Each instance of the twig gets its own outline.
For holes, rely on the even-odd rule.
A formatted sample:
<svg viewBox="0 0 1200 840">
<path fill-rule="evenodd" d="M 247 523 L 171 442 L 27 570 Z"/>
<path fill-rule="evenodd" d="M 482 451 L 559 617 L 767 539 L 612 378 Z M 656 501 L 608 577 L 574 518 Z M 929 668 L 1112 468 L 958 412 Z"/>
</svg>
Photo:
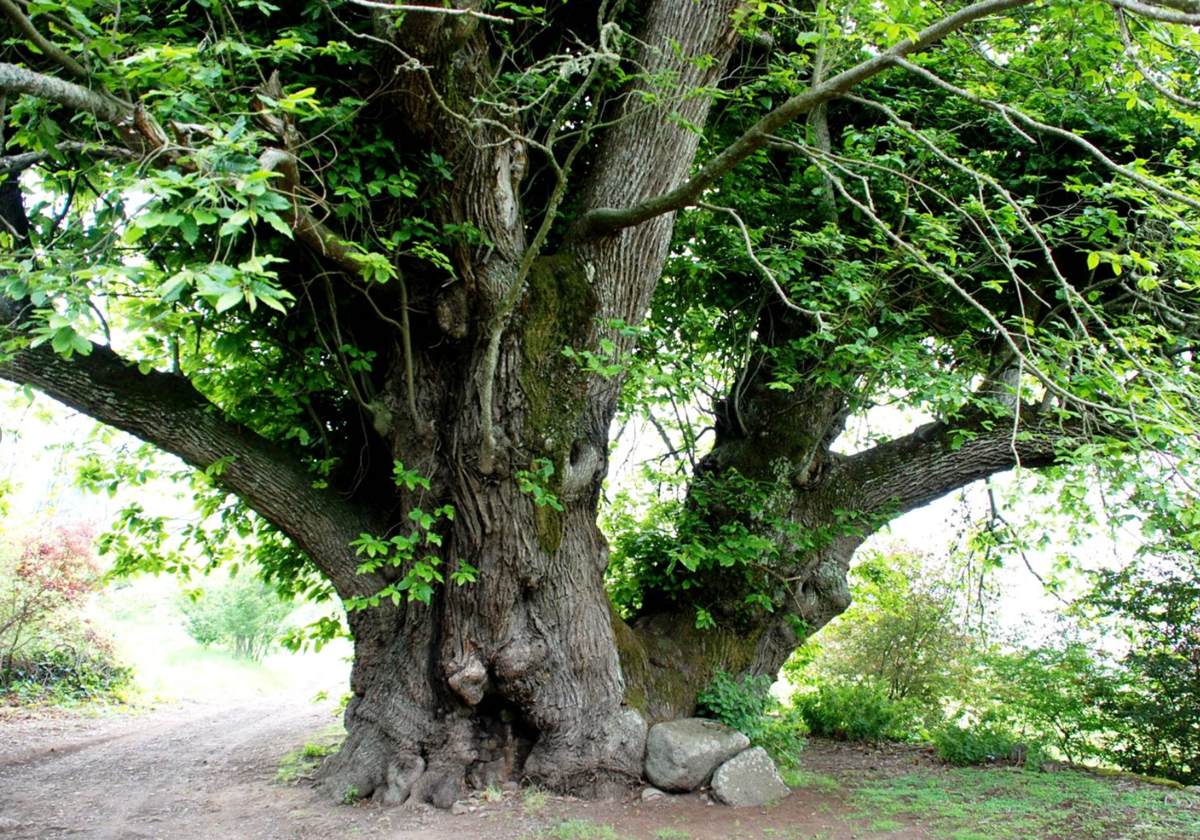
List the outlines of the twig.
<svg viewBox="0 0 1200 840">
<path fill-rule="evenodd" d="M 783 304 L 789 309 L 805 315 L 815 320 L 819 331 L 823 333 L 827 331 L 824 316 L 833 314 L 799 306 L 793 301 L 789 297 L 778 281 L 773 271 L 758 258 L 755 252 L 752 241 L 745 223 L 737 212 L 731 208 L 710 204 L 706 202 L 696 202 L 696 206 L 715 212 L 719 212 L 727 214 L 733 219 L 740 231 L 750 259 L 766 277 Z"/>
<path fill-rule="evenodd" d="M 403 13 L 408 12 L 443 14 L 449 16 L 463 16 L 507 24 L 514 23 L 512 19 L 486 13 L 471 9 L 402 4 L 393 4 L 368 0 L 347 0 L 352 4 L 366 8 Z"/>
</svg>

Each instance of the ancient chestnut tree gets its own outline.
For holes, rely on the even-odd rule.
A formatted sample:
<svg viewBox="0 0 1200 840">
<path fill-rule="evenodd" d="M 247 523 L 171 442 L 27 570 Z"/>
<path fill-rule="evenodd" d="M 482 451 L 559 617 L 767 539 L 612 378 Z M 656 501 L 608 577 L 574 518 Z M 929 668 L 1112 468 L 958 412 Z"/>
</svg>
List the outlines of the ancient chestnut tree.
<svg viewBox="0 0 1200 840">
<path fill-rule="evenodd" d="M 254 535 L 260 562 L 278 587 L 341 597 L 356 646 L 346 745 L 324 770 L 332 791 L 449 805 L 466 785 L 522 775 L 556 787 L 587 787 L 640 774 L 646 723 L 687 713 L 715 671 L 772 674 L 800 642 L 847 606 L 846 569 L 854 548 L 892 517 L 998 470 L 1094 468 L 1118 481 L 1141 474 L 1138 493 L 1187 467 L 1196 414 L 1198 220 L 1196 80 L 1200 10 L 1192 0 L 984 0 L 974 3 L 685 0 L 393 3 L 370 0 L 0 0 L 1 373 L 146 441 L 198 470 L 208 523 L 190 537 L 218 554 L 223 534 Z M 617 414 L 659 428 L 685 486 L 648 524 L 623 514 L 612 550 L 596 524 Z M 849 453 L 836 446 L 848 419 L 883 401 L 920 408 L 936 420 Z M 106 544 L 127 568 L 161 562 L 135 544 L 154 529 L 133 510 Z"/>
</svg>

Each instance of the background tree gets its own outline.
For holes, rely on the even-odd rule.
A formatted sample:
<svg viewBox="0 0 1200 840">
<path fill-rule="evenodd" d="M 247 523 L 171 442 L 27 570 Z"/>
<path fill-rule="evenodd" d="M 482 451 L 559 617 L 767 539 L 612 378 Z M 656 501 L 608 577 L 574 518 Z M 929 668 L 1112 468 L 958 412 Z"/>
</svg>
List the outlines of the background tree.
<svg viewBox="0 0 1200 840">
<path fill-rule="evenodd" d="M 292 610 L 292 605 L 280 598 L 275 590 L 260 580 L 248 575 L 241 575 L 197 593 L 190 593 L 180 601 L 185 628 L 193 640 L 207 647 L 213 644 L 226 644 L 235 657 L 259 661 L 279 638 L 285 621 Z"/>
<path fill-rule="evenodd" d="M 84 608 L 101 586 L 102 577 L 93 546 L 94 528 L 82 523 L 67 524 L 43 518 L 25 529 L 0 534 L 0 692 L 35 702 L 51 699 L 61 702 L 118 695 L 128 684 L 131 673 L 117 661 L 111 642 L 85 617 Z"/>
<path fill-rule="evenodd" d="M 258 534 L 266 575 L 287 591 L 341 596 L 357 646 L 345 746 L 324 770 L 330 791 L 449 805 L 469 778 L 515 754 L 525 776 L 556 787 L 584 787 L 640 773 L 646 722 L 686 713 L 715 672 L 773 674 L 799 642 L 847 606 L 846 568 L 854 548 L 890 518 L 994 471 L 1080 460 L 1128 465 L 1149 449 L 1186 460 L 1195 414 L 1195 124 L 1185 83 L 1195 69 L 1197 12 L 1189 3 L 988 1 L 945 8 L 916 3 L 646 2 L 397 6 L 366 0 L 309 0 L 279 8 L 263 0 L 90 3 L 0 1 L 9 29 L 0 70 L 4 118 L 4 375 L 144 439 L 205 472 L 199 496 L 209 520 L 189 537 L 219 553 L 225 533 Z M 621 537 L 622 617 L 614 615 L 603 587 L 610 554 L 596 523 L 613 416 L 637 405 L 659 424 L 691 475 L 686 492 L 642 540 Z M 850 455 L 833 449 L 850 417 L 882 401 L 918 406 L 937 419 Z M 158 523 L 134 509 L 120 519 L 126 535 L 157 538 Z M 115 538 L 126 568 L 156 556 Z M 703 397 L 712 434 L 685 413 Z"/>
<path fill-rule="evenodd" d="M 820 637 L 820 657 L 814 669 L 821 680 L 846 681 L 866 680 L 881 687 L 890 701 L 908 701 L 924 709 L 939 710 L 943 699 L 961 695 L 981 642 L 971 636 L 963 621 L 961 585 L 928 558 L 904 549 L 873 553 L 860 561 L 851 572 L 851 587 L 856 600 L 836 627 L 832 627 Z"/>
</svg>

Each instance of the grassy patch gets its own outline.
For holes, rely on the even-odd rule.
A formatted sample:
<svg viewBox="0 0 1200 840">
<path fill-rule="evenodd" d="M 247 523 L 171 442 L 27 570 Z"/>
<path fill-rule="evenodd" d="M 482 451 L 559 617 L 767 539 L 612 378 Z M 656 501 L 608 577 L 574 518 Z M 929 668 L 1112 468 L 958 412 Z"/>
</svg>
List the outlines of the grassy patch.
<svg viewBox="0 0 1200 840">
<path fill-rule="evenodd" d="M 588 820 L 571 819 L 562 821 L 551 828 L 547 836 L 556 840 L 626 840 L 609 824 L 597 824 Z"/>
<path fill-rule="evenodd" d="M 281 758 L 277 770 L 275 781 L 280 784 L 290 784 L 302 778 L 309 778 L 325 757 L 337 751 L 345 737 L 345 729 L 338 723 L 330 726 L 318 733 L 298 750 L 288 753 Z"/>
<path fill-rule="evenodd" d="M 543 810 L 548 802 L 548 793 L 540 787 L 532 786 L 525 789 L 522 793 L 522 805 L 524 812 L 532 814 Z"/>
<path fill-rule="evenodd" d="M 823 793 L 831 793 L 842 787 L 842 783 L 826 775 L 799 769 L 781 770 L 781 779 L 791 788 L 800 788 L 816 790 Z"/>
<path fill-rule="evenodd" d="M 667 827 L 655 831 L 653 837 L 657 840 L 686 840 L 691 836 L 690 832 L 684 829 L 674 828 Z"/>
<path fill-rule="evenodd" d="M 1200 836 L 1200 810 L 1167 801 L 1162 791 L 1121 788 L 1088 774 L 1072 772 L 1045 774 L 995 769 L 962 769 L 941 773 L 914 774 L 872 782 L 854 790 L 851 802 L 858 808 L 857 818 L 870 821 L 871 830 L 885 832 L 899 827 L 895 817 L 919 818 L 936 836 L 959 840 L 1087 840 L 1179 840 Z"/>
</svg>

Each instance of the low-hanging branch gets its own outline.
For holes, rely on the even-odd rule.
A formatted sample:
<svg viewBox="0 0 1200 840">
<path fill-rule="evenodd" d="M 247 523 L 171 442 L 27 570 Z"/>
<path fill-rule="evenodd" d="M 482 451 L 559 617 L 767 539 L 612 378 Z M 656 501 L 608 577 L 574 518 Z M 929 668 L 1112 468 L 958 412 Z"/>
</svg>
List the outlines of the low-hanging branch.
<svg viewBox="0 0 1200 840">
<path fill-rule="evenodd" d="M 38 388 L 58 401 L 173 454 L 195 468 L 212 472 L 214 481 L 244 499 L 250 507 L 294 540 L 346 597 L 372 594 L 384 584 L 373 575 L 359 575 L 350 542 L 364 532 L 382 532 L 386 519 L 383 512 L 350 502 L 333 489 L 319 490 L 314 487 L 315 476 L 299 460 L 246 427 L 231 422 L 184 377 L 152 370 L 145 373 L 106 346 L 92 344 L 89 353 L 66 360 L 46 345 L 18 350 L 0 362 L 0 377 Z M 20 312 L 12 302 L 0 298 L 0 322 L 11 325 L 19 320 Z"/>
</svg>

